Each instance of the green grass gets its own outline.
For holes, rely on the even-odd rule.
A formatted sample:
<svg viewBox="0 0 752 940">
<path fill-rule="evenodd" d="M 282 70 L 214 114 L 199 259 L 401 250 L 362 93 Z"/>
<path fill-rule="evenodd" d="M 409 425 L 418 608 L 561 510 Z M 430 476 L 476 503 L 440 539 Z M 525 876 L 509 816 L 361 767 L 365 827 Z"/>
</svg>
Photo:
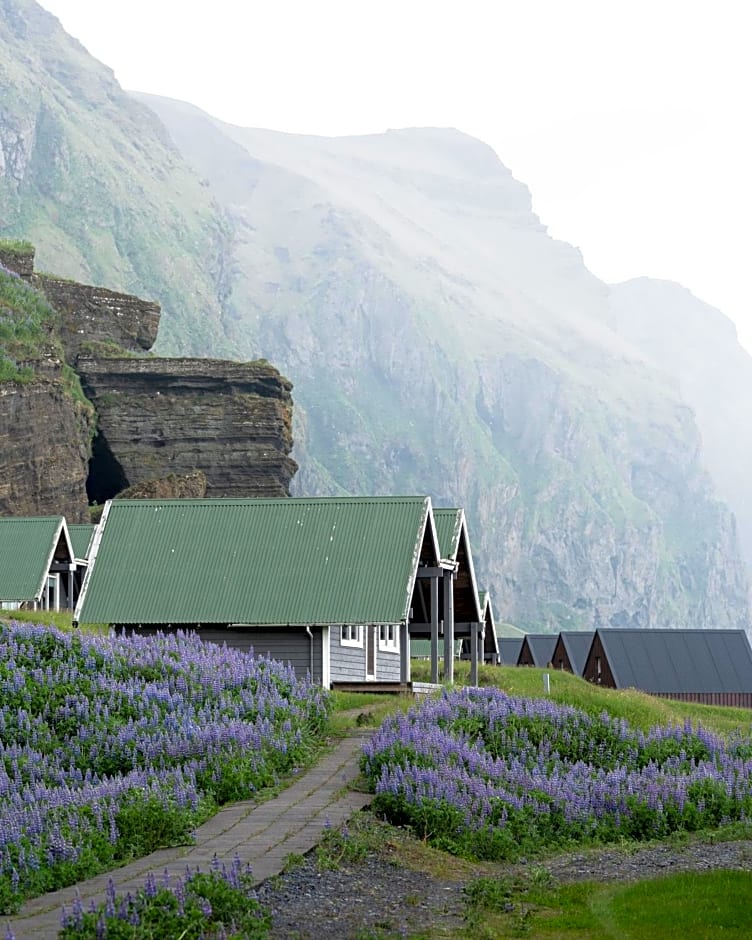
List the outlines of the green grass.
<svg viewBox="0 0 752 940">
<path fill-rule="evenodd" d="M 0 238 L 0 252 L 4 251 L 14 253 L 20 255 L 30 255 L 34 254 L 35 248 L 31 242 L 20 239 L 4 238 Z"/>
<path fill-rule="evenodd" d="M 482 940 L 525 936 L 529 938 L 579 938 L 583 940 L 711 940 L 717 937 L 744 938 L 752 936 L 752 872 L 718 870 L 699 873 L 682 873 L 625 884 L 603 884 L 584 882 L 556 887 L 534 873 L 526 877 L 480 878 L 466 887 L 468 901 L 467 926 L 458 936 Z"/>
<path fill-rule="evenodd" d="M 736 731 L 749 732 L 752 721 L 752 714 L 749 709 L 705 705 L 658 698 L 634 689 L 616 690 L 601 688 L 562 670 L 526 667 L 493 666 L 481 665 L 479 669 L 479 686 L 498 686 L 510 695 L 537 698 L 548 697 L 556 702 L 571 705 L 594 715 L 606 712 L 616 718 L 624 719 L 637 728 L 648 730 L 658 724 L 683 725 L 687 719 L 719 734 L 726 736 Z M 417 681 L 428 681 L 431 666 L 427 662 L 412 660 L 412 677 Z M 455 661 L 455 685 L 466 684 L 469 678 L 469 662 Z M 548 672 L 550 681 L 550 693 L 547 697 L 543 686 L 543 674 Z"/>
<path fill-rule="evenodd" d="M 26 622 L 55 627 L 70 632 L 74 630 L 72 623 L 72 612 L 31 611 L 19 610 L 9 611 L 0 611 L 0 621 L 11 622 L 11 621 Z M 86 624 L 74 629 L 79 632 L 94 635 L 106 635 L 110 629 L 108 624 Z"/>
</svg>

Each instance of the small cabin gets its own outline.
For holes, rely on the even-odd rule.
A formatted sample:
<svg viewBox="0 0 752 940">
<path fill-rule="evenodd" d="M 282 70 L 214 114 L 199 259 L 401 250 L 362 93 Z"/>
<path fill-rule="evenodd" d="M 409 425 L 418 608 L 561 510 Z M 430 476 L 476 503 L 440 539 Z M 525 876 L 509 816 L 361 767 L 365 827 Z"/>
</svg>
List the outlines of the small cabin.
<svg viewBox="0 0 752 940">
<path fill-rule="evenodd" d="M 531 666 L 543 668 L 551 666 L 554 649 L 558 638 L 557 634 L 531 634 L 524 635 L 518 659 L 518 666 Z"/>
<path fill-rule="evenodd" d="M 594 635 L 594 631 L 561 631 L 557 639 L 553 651 L 551 663 L 554 668 L 570 672 L 578 676 L 582 676 L 586 661 Z"/>
<path fill-rule="evenodd" d="M 475 588 L 473 578 L 459 575 L 460 564 L 441 557 L 431 501 L 425 497 L 139 500 L 115 499 L 107 502 L 89 551 L 89 562 L 74 620 L 79 623 L 104 622 L 127 631 L 149 633 L 181 629 L 194 632 L 198 639 L 244 648 L 290 663 L 300 676 L 308 675 L 327 688 L 337 684 L 410 683 L 410 637 L 426 635 L 426 623 L 443 621 L 444 634 L 454 638 L 455 584 L 458 613 L 478 626 L 477 602 L 464 595 Z M 434 657 L 439 655 L 439 641 L 434 635 Z M 449 647 L 450 668 L 453 661 L 453 642 Z"/>
<path fill-rule="evenodd" d="M 66 522 L 63 516 L 47 517 L 0 517 L 0 610 L 26 609 L 56 611 L 73 610 L 78 596 L 77 565 Z"/>
<path fill-rule="evenodd" d="M 583 677 L 593 683 L 616 689 L 633 688 L 661 697 L 707 704 L 740 707 L 752 707 L 752 650 L 744 630 L 716 629 L 643 629 L 612 628 L 596 630 L 583 669 Z"/>
</svg>

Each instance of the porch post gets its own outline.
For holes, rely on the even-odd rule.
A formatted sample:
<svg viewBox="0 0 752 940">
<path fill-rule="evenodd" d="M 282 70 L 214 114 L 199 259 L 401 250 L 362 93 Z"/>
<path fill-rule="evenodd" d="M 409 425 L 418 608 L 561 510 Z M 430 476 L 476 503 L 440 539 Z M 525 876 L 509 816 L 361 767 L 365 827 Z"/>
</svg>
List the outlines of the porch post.
<svg viewBox="0 0 752 940">
<path fill-rule="evenodd" d="M 404 684 L 409 683 L 411 678 L 410 647 L 410 643 L 409 626 L 407 621 L 399 624 L 400 638 L 400 682 Z"/>
<path fill-rule="evenodd" d="M 478 683 L 478 651 L 479 645 L 478 640 L 479 624 L 475 623 L 471 625 L 470 648 L 470 672 L 469 683 L 471 687 L 476 687 Z"/>
<path fill-rule="evenodd" d="M 438 575 L 433 575 L 430 579 L 430 597 L 431 619 L 431 682 L 437 684 L 439 680 L 439 671 L 438 662 L 439 658 L 438 647 L 439 640 L 438 595 Z"/>
<path fill-rule="evenodd" d="M 452 685 L 454 681 L 454 625 L 455 621 L 454 614 L 453 580 L 454 573 L 446 570 L 443 577 L 444 587 L 444 681 Z"/>
</svg>

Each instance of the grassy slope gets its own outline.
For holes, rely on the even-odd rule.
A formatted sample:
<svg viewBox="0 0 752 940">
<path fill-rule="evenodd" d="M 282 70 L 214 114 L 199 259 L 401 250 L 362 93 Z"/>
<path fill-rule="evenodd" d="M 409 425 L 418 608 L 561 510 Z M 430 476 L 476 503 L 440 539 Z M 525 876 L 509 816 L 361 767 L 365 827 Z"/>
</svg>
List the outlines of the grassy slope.
<svg viewBox="0 0 752 940">
<path fill-rule="evenodd" d="M 687 720 L 724 735 L 736 732 L 749 733 L 752 721 L 752 713 L 747 709 L 706 705 L 658 698 L 633 689 L 615 690 L 598 687 L 566 671 L 528 667 L 494 666 L 479 666 L 479 684 L 483 686 L 495 686 L 514 696 L 538 698 L 548 697 L 557 702 L 574 706 L 594 715 L 606 712 L 616 718 L 622 719 L 645 731 L 657 725 L 676 724 L 681 725 Z M 430 676 L 430 663 L 412 660 L 412 677 L 417 681 L 428 681 Z M 463 685 L 469 677 L 469 665 L 466 661 L 455 662 L 455 682 Z M 543 678 L 546 672 L 550 677 L 550 695 L 544 692 Z"/>
</svg>

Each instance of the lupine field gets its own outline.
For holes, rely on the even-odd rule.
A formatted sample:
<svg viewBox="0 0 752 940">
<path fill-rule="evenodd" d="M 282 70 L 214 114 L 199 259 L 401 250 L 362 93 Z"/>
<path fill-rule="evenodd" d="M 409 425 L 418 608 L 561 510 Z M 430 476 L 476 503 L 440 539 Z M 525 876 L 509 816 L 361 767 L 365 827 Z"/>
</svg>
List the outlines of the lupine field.
<svg viewBox="0 0 752 940">
<path fill-rule="evenodd" d="M 247 798 L 304 762 L 327 719 L 328 699 L 321 689 L 296 679 L 291 669 L 273 661 L 177 635 L 149 637 L 91 637 L 28 624 L 0 625 L 0 912 L 14 912 L 24 899 L 70 884 L 165 845 L 189 842 L 193 830 L 225 802 Z"/>
<path fill-rule="evenodd" d="M 659 838 L 679 830 L 694 831 L 752 818 L 752 740 L 726 741 L 692 726 L 655 729 L 646 734 L 604 714 L 599 717 L 543 699 L 512 698 L 496 688 L 454 690 L 387 720 L 366 746 L 361 765 L 376 795 L 374 808 L 394 823 L 405 824 L 439 848 L 471 858 L 498 860 L 573 843 Z"/>
</svg>

